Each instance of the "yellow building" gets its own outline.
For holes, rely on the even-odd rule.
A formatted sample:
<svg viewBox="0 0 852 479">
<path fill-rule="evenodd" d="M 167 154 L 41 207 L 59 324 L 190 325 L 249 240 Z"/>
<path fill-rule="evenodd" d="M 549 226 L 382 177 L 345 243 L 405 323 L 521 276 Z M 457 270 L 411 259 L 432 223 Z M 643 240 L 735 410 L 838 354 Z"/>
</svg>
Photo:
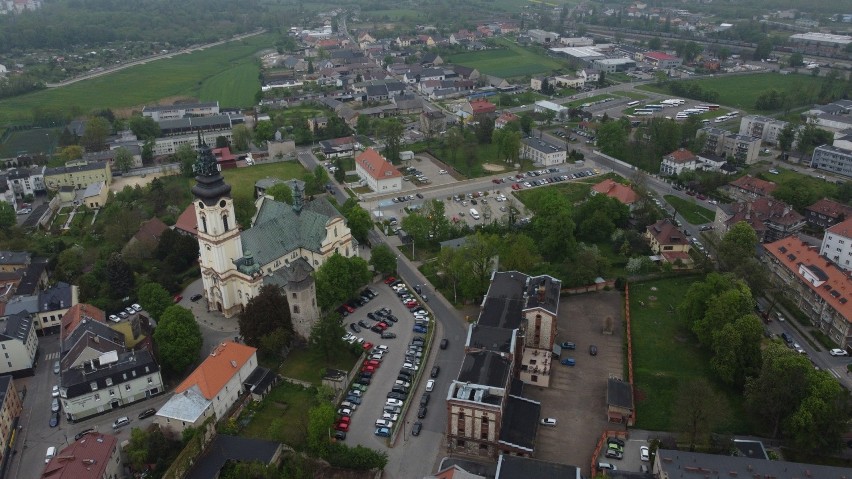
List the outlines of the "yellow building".
<svg viewBox="0 0 852 479">
<path fill-rule="evenodd" d="M 76 189 L 84 189 L 90 184 L 103 182 L 108 187 L 111 183 L 112 178 L 111 169 L 109 162 L 103 161 L 88 162 L 83 160 L 66 163 L 66 166 L 46 169 L 44 176 L 46 188 L 56 190 L 63 186 L 70 186 Z"/>
<path fill-rule="evenodd" d="M 4 462 L 6 458 L 2 456 L 11 451 L 16 431 L 15 426 L 18 418 L 21 414 L 22 410 L 22 404 L 11 375 L 0 376 L 0 462 Z"/>
</svg>

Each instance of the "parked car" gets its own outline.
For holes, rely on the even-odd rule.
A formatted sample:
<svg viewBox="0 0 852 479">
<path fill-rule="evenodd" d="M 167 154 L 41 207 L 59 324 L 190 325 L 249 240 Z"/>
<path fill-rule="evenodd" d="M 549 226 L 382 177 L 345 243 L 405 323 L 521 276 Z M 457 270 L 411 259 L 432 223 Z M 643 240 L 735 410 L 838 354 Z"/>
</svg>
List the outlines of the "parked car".
<svg viewBox="0 0 852 479">
<path fill-rule="evenodd" d="M 447 349 L 448 345 L 448 339 L 445 338 L 441 340 L 440 345 L 440 349 L 445 350 L 443 349 Z"/>
<path fill-rule="evenodd" d="M 417 415 L 418 418 L 425 418 L 428 409 L 424 406 L 420 407 L 419 407 Z"/>
<path fill-rule="evenodd" d="M 393 339 L 397 337 L 396 334 L 388 332 L 382 332 L 381 335 L 382 339 Z"/>
<path fill-rule="evenodd" d="M 440 371 L 440 367 L 438 366 L 433 366 L 430 373 L 430 377 L 433 378 L 433 379 L 438 377 Z"/>
<path fill-rule="evenodd" d="M 52 399 L 51 408 L 51 412 L 57 413 L 60 409 L 60 403 L 58 398 L 54 398 Z"/>
<path fill-rule="evenodd" d="M 53 373 L 55 374 L 59 374 L 60 372 L 60 360 L 59 362 L 58 360 L 54 362 L 53 369 Z"/>
<path fill-rule="evenodd" d="M 142 311 L 142 307 L 138 304 L 135 304 L 135 303 L 130 306 L 137 312 L 138 312 Z"/>
<path fill-rule="evenodd" d="M 596 345 L 590 345 L 589 350 L 589 354 L 592 356 L 596 356 L 598 351 Z"/>
<path fill-rule="evenodd" d="M 196 302 L 202 299 L 203 297 L 203 295 L 199 293 L 192 296 L 191 295 L 190 301 L 195 302 Z"/>
<path fill-rule="evenodd" d="M 640 460 L 643 461 L 649 461 L 649 447 L 647 446 L 641 446 L 640 449 Z"/>
<path fill-rule="evenodd" d="M 49 463 L 52 458 L 55 457 L 56 453 L 56 448 L 55 446 L 51 446 L 47 448 L 45 459 L 45 464 Z"/>
<path fill-rule="evenodd" d="M 120 417 L 114 421 L 112 425 L 112 429 L 117 429 L 127 425 L 130 423 L 130 419 L 128 417 L 124 416 Z"/>
<path fill-rule="evenodd" d="M 60 394 L 59 387 L 58 385 L 54 385 L 52 389 L 51 397 L 55 398 L 59 397 Z"/>
<path fill-rule="evenodd" d="M 557 420 L 556 418 L 546 417 L 547 418 L 542 418 L 540 422 L 542 425 L 549 426 L 556 426 L 557 424 Z"/>
<path fill-rule="evenodd" d="M 426 391 L 428 392 L 432 392 L 434 387 L 434 383 L 435 383 L 434 379 L 429 379 L 426 384 Z"/>
<path fill-rule="evenodd" d="M 49 425 L 51 428 L 56 427 L 58 426 L 60 417 L 59 418 L 59 413 L 60 412 L 56 411 L 51 413 L 51 416 L 49 421 Z"/>
<path fill-rule="evenodd" d="M 376 427 L 392 428 L 393 426 L 393 422 L 385 419 L 377 419 L 375 423 Z"/>
<path fill-rule="evenodd" d="M 562 349 L 572 350 L 576 349 L 576 344 L 572 342 L 569 342 L 565 341 L 567 342 L 562 342 L 560 345 Z"/>
<path fill-rule="evenodd" d="M 150 417 L 156 414 L 156 409 L 152 408 L 148 408 L 139 413 L 138 418 L 140 420 Z"/>
<path fill-rule="evenodd" d="M 430 394 L 426 393 L 424 393 L 421 398 L 420 402 L 420 406 L 427 406 L 430 398 Z"/>
<path fill-rule="evenodd" d="M 828 352 L 833 356 L 848 356 L 848 352 L 846 350 L 842 349 L 832 349 Z"/>
<path fill-rule="evenodd" d="M 422 428 L 422 422 L 420 421 L 416 421 L 413 426 L 412 431 L 412 435 L 415 436 L 419 436 L 420 433 Z"/>
<path fill-rule="evenodd" d="M 377 436 L 382 437 L 389 437 L 390 435 L 390 429 L 386 427 L 380 427 L 376 429 L 374 434 Z"/>
</svg>

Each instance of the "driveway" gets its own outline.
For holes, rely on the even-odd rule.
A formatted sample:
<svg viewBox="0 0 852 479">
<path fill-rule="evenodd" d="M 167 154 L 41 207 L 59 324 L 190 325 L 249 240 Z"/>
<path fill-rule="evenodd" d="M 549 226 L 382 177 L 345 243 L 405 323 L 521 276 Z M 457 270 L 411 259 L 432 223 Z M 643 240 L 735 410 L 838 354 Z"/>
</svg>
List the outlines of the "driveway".
<svg viewBox="0 0 852 479">
<path fill-rule="evenodd" d="M 606 422 L 606 397 L 607 381 L 610 376 L 622 377 L 624 373 L 622 304 L 623 299 L 618 291 L 610 291 L 563 297 L 560 304 L 557 341 L 574 341 L 577 350 L 563 351 L 562 358 L 570 357 L 576 359 L 576 366 L 570 367 L 555 363 L 550 388 L 528 388 L 529 397 L 542 402 L 542 417 L 552 417 L 557 419 L 557 427 L 539 427 L 536 443 L 536 457 L 543 460 L 576 465 L 589 475 L 590 460 L 597 440 L 605 428 L 619 428 Z M 602 334 L 608 317 L 612 317 L 612 335 Z M 589 345 L 595 345 L 598 351 L 596 356 L 590 356 Z"/>
</svg>

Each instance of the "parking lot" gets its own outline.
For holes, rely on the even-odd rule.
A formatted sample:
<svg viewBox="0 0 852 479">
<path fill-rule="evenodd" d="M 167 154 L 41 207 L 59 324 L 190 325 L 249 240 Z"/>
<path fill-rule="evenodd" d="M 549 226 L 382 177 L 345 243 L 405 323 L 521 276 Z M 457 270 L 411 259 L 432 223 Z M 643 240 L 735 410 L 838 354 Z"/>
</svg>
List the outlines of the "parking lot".
<svg viewBox="0 0 852 479">
<path fill-rule="evenodd" d="M 353 413 L 346 441 L 349 446 L 362 445 L 367 447 L 383 449 L 387 446 L 386 438 L 375 436 L 376 420 L 382 418 L 387 395 L 393 387 L 404 362 L 408 345 L 414 336 L 425 336 L 413 332 L 415 322 L 413 316 L 388 285 L 380 282 L 370 286 L 379 295 L 343 319 L 346 331 L 361 337 L 377 346 L 384 345 L 388 347 L 388 351 L 383 357 L 380 365 L 373 374 L 370 384 L 361 396 L 361 403 Z M 367 314 L 375 311 L 383 307 L 389 308 L 398 321 L 386 330 L 397 335 L 395 339 L 381 339 L 378 334 L 368 329 L 362 329 L 360 333 L 353 333 L 350 324 L 362 321 L 369 325 L 376 322 L 368 318 Z M 412 401 L 419 401 L 419 396 L 413 396 L 418 384 L 411 384 Z M 416 416 L 416 403 L 409 406 Z M 409 418 L 416 417 L 409 413 Z"/>
<path fill-rule="evenodd" d="M 563 297 L 560 304 L 557 342 L 571 341 L 577 345 L 575 350 L 563 351 L 562 358 L 574 358 L 577 364 L 573 367 L 555 363 L 549 388 L 528 388 L 529 396 L 542 404 L 542 417 L 552 417 L 558 419 L 555 427 L 539 427 L 536 443 L 536 456 L 543 460 L 576 465 L 589 474 L 589 465 L 597 440 L 604 429 L 618 429 L 619 425 L 607 423 L 606 400 L 607 381 L 610 376 L 621 378 L 624 370 L 622 308 L 623 299 L 617 290 Z M 611 318 L 612 335 L 602 333 L 608 322 L 607 318 Z M 590 345 L 597 346 L 597 356 L 591 356 L 589 352 Z M 620 461 L 614 461 L 621 470 Z"/>
</svg>

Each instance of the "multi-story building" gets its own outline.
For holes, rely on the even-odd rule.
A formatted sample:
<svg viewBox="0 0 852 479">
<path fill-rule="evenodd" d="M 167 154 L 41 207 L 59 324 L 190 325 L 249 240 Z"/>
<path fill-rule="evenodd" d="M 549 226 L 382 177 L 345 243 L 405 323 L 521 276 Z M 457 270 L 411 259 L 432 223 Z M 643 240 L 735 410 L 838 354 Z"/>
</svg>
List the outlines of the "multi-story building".
<svg viewBox="0 0 852 479">
<path fill-rule="evenodd" d="M 144 106 L 142 112 L 142 116 L 151 118 L 155 121 L 181 119 L 187 117 L 201 117 L 217 115 L 220 113 L 219 104 L 217 100 L 216 102 L 196 103 L 182 103 L 171 105 L 166 105 Z"/>
<path fill-rule="evenodd" d="M 852 271 L 852 217 L 843 221 L 828 228 L 822 241 L 819 253 L 822 256 L 829 259 L 842 269 L 848 271 Z"/>
<path fill-rule="evenodd" d="M 388 193 L 400 191 L 402 188 L 402 174 L 387 160 L 382 155 L 372 148 L 368 148 L 355 158 L 356 168 L 356 173 L 367 186 L 372 190 L 378 193 Z"/>
<path fill-rule="evenodd" d="M 527 137 L 521 140 L 520 159 L 531 159 L 536 166 L 552 166 L 565 163 L 567 158 L 567 152 L 564 147 L 552 144 L 540 138 Z"/>
<path fill-rule="evenodd" d="M 748 223 L 755 231 L 759 242 L 770 242 L 799 233 L 805 225 L 805 218 L 784 202 L 771 198 L 761 197 L 751 201 L 728 204 L 717 204 L 714 222 L 714 231 L 721 237 L 730 230 L 733 225 L 742 221 Z"/>
<path fill-rule="evenodd" d="M 762 478 L 785 479 L 814 478 L 840 478 L 848 476 L 849 468 L 775 460 L 734 455 L 721 455 L 691 452 L 679 450 L 658 449 L 653 468 L 653 477 L 661 479 L 671 479 L 687 477 L 685 470 L 692 475 L 704 477 L 706 475 L 719 477 L 724 476 L 732 478 Z M 714 471 L 726 471 L 723 473 L 713 474 Z"/>
<path fill-rule="evenodd" d="M 438 110 L 434 110 L 432 111 L 425 111 L 420 114 L 420 129 L 425 135 L 434 136 L 446 129 L 446 117 L 444 113 Z"/>
<path fill-rule="evenodd" d="M 29 313 L 33 315 L 37 333 L 42 335 L 49 334 L 55 334 L 59 332 L 61 319 L 68 309 L 78 303 L 78 286 L 59 282 L 41 291 L 35 291 L 31 294 L 26 296 L 20 295 L 13 297 L 6 305 L 5 315 L 11 315 L 23 312 Z"/>
<path fill-rule="evenodd" d="M 591 65 L 598 70 L 605 73 L 612 73 L 628 71 L 636 67 L 636 63 L 634 60 L 627 58 L 597 58 L 591 61 Z"/>
<path fill-rule="evenodd" d="M 8 375 L 0 376 L 0 464 L 7 464 L 8 460 L 7 454 L 11 453 L 11 444 L 16 428 L 18 420 L 22 412 L 22 404 L 20 396 L 15 386 L 12 376 Z"/>
<path fill-rule="evenodd" d="M 557 332 L 556 322 L 561 282 L 549 276 L 532 277 L 515 271 L 494 273 L 477 322 L 470 326 L 465 345 L 465 357 L 458 377 L 451 385 L 447 398 L 448 421 L 447 428 L 447 445 L 453 452 L 494 457 L 501 453 L 526 456 L 534 455 L 536 434 L 541 408 L 540 403 L 524 397 L 523 390 L 525 384 L 548 387 L 551 374 L 551 355 Z"/>
<path fill-rule="evenodd" d="M 818 250 L 797 237 L 792 236 L 766 245 L 762 258 L 771 271 L 770 280 L 784 291 L 783 295 L 795 303 L 809 318 L 812 324 L 826 334 L 841 348 L 847 349 L 852 346 L 852 329 L 849 324 L 852 320 L 852 304 L 849 300 L 852 295 L 852 281 L 848 273 L 820 255 Z"/>
<path fill-rule="evenodd" d="M 757 198 L 766 197 L 770 197 L 777 187 L 776 183 L 757 178 L 750 175 L 746 175 L 736 179 L 723 188 L 735 199 L 739 201 L 750 201 Z"/>
<path fill-rule="evenodd" d="M 244 393 L 243 384 L 258 366 L 256 348 L 226 340 L 218 346 L 214 350 L 184 381 L 175 388 L 175 394 L 158 410 L 154 420 L 161 428 L 179 436 L 186 427 L 197 427 L 212 415 L 218 420 L 224 418 L 228 411 Z"/>
<path fill-rule="evenodd" d="M 527 34 L 533 42 L 544 45 L 549 44 L 556 43 L 559 38 L 559 34 L 554 32 L 548 32 L 543 30 L 537 29 L 531 29 L 527 31 Z"/>
<path fill-rule="evenodd" d="M 830 145 L 821 145 L 814 149 L 811 161 L 811 167 L 847 177 L 852 177 L 852 150 Z"/>
<path fill-rule="evenodd" d="M 753 115 L 749 115 L 741 118 L 739 134 L 761 139 L 763 141 L 770 144 L 777 144 L 779 135 L 783 129 L 787 126 L 787 122 L 767 117 Z"/>
<path fill-rule="evenodd" d="M 680 263 L 684 265 L 688 265 L 692 263 L 689 253 L 690 249 L 690 242 L 686 235 L 681 231 L 667 218 L 658 221 L 646 228 L 645 238 L 650 242 L 651 249 L 654 253 L 661 256 L 665 261 L 674 264 Z"/>
<path fill-rule="evenodd" d="M 658 69 L 670 69 L 680 67 L 683 63 L 682 59 L 662 52 L 647 52 L 643 54 L 643 59 Z"/>
<path fill-rule="evenodd" d="M 16 168 L 7 172 L 7 180 L 17 198 L 22 198 L 28 195 L 34 195 L 45 191 L 45 182 L 44 178 L 46 166 L 34 166 L 29 168 Z"/>
<path fill-rule="evenodd" d="M 96 432 L 90 432 L 59 451 L 46 465 L 40 479 L 117 479 L 123 477 L 120 447 L 117 436 Z"/>
<path fill-rule="evenodd" d="M 5 322 L 5 328 L 0 337 L 0 374 L 16 377 L 30 376 L 34 374 L 39 345 L 35 329 L 33 314 L 26 312 L 21 312 L 8 316 Z"/>
<path fill-rule="evenodd" d="M 694 171 L 702 168 L 703 164 L 697 155 L 686 149 L 681 148 L 663 157 L 660 167 L 660 174 L 664 176 L 676 176 L 685 171 Z"/>
<path fill-rule="evenodd" d="M 186 144 L 190 145 L 193 149 L 199 148 L 198 133 L 187 133 L 183 134 L 157 138 L 154 143 L 153 153 L 155 156 L 168 155 L 175 153 L 182 145 Z M 202 142 L 206 144 L 216 144 L 217 137 L 225 137 L 230 143 L 232 140 L 232 131 L 230 128 L 225 130 L 205 131 L 201 132 Z"/>
<path fill-rule="evenodd" d="M 704 135 L 705 139 L 704 152 L 723 156 L 739 163 L 746 164 L 751 164 L 756 163 L 759 159 L 761 140 L 750 136 L 735 134 L 719 128 L 711 127 L 706 127 L 699 129 L 697 135 Z"/>
<path fill-rule="evenodd" d="M 852 36 L 832 34 L 819 32 L 809 32 L 791 35 L 788 40 L 792 47 L 797 51 L 803 53 L 828 56 L 842 55 L 845 49 L 852 41 Z"/>
<path fill-rule="evenodd" d="M 0 272 L 14 272 L 28 267 L 31 262 L 31 256 L 29 252 L 19 251 L 0 251 Z"/>
<path fill-rule="evenodd" d="M 104 182 L 107 186 L 111 184 L 112 176 L 110 163 L 107 161 L 100 161 L 90 162 L 79 160 L 81 161 L 69 162 L 63 167 L 48 168 L 45 170 L 44 179 L 46 187 L 55 191 L 64 186 L 70 186 L 76 189 L 82 189 L 90 184 Z"/>
<path fill-rule="evenodd" d="M 852 217 L 852 207 L 827 198 L 824 198 L 805 208 L 805 216 L 806 220 L 812 227 L 820 229 L 825 229 Z"/>
</svg>

